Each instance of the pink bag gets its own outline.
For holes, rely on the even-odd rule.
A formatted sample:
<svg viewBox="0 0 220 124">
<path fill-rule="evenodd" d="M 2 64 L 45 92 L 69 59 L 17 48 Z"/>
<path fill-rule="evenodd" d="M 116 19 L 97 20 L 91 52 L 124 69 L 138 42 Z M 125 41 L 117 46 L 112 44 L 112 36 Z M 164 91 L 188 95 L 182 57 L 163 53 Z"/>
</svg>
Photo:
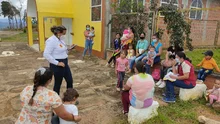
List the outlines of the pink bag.
<svg viewBox="0 0 220 124">
<path fill-rule="evenodd" d="M 152 76 L 154 80 L 159 80 L 160 78 L 160 69 L 154 69 L 152 73 Z"/>
</svg>

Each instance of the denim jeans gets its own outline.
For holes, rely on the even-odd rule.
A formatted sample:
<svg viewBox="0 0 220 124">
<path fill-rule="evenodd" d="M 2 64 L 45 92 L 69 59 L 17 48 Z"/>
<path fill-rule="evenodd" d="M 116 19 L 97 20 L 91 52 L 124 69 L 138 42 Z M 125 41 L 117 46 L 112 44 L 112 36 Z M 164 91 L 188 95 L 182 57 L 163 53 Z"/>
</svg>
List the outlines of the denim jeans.
<svg viewBox="0 0 220 124">
<path fill-rule="evenodd" d="M 191 84 L 187 85 L 188 84 L 184 84 L 186 83 L 182 80 L 177 80 L 173 82 L 169 81 L 166 81 L 166 97 L 169 98 L 174 98 L 174 94 L 175 96 L 174 91 L 174 86 L 186 89 L 191 89 L 195 87 Z"/>
<path fill-rule="evenodd" d="M 212 73 L 214 71 L 212 70 L 207 69 L 201 68 L 203 69 L 200 69 L 198 73 L 198 77 L 196 77 L 200 80 L 206 81 L 205 80 L 206 76 Z"/>
<path fill-rule="evenodd" d="M 88 49 L 89 51 L 89 55 L 91 55 L 92 51 L 92 45 L 93 47 L 92 40 L 90 40 L 86 39 L 85 44 L 84 53 L 83 51 L 83 55 L 84 57 L 87 51 Z"/>
<path fill-rule="evenodd" d="M 160 56 L 156 56 L 154 59 L 154 64 L 156 64 L 160 62 Z M 145 63 L 146 73 L 149 74 L 150 72 L 150 65 L 146 64 Z M 146 60 L 143 62 L 146 63 L 148 61 Z"/>
<path fill-rule="evenodd" d="M 146 53 L 143 54 L 136 58 L 135 56 L 133 59 L 131 59 L 129 68 L 132 69 L 134 65 L 134 63 L 138 63 L 137 62 L 142 60 L 146 55 Z"/>
<path fill-rule="evenodd" d="M 60 93 L 60 89 L 62 82 L 63 78 L 64 78 L 67 84 L 67 88 L 73 88 L 73 83 L 72 74 L 68 64 L 68 59 L 57 59 L 57 61 L 62 62 L 65 64 L 65 67 L 61 67 L 53 64 L 50 64 L 50 68 L 53 72 L 54 73 L 54 77 L 55 81 L 53 89 L 58 94 Z"/>
<path fill-rule="evenodd" d="M 125 72 L 122 72 L 118 71 L 117 74 L 118 79 L 117 88 L 123 88 L 124 79 L 125 75 Z"/>
</svg>

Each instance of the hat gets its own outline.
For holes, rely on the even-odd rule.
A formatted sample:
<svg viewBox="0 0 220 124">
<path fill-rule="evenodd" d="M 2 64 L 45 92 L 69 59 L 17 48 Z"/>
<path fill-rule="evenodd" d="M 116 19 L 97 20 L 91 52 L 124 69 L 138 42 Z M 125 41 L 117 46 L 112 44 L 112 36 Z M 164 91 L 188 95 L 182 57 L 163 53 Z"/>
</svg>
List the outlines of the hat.
<svg viewBox="0 0 220 124">
<path fill-rule="evenodd" d="M 213 52 L 210 50 L 208 50 L 202 54 L 206 55 L 204 56 L 213 56 Z"/>
</svg>

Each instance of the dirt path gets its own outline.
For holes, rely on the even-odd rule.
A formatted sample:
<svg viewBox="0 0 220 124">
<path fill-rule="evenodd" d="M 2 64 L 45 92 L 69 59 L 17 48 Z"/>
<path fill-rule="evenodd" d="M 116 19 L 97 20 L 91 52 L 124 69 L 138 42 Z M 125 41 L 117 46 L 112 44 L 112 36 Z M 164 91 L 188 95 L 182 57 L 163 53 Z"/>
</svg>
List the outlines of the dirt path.
<svg viewBox="0 0 220 124">
<path fill-rule="evenodd" d="M 70 55 L 69 60 L 69 65 L 71 69 L 73 76 L 74 82 L 74 86 L 79 92 L 80 96 L 79 98 L 80 104 L 78 107 L 83 119 L 80 124 L 111 124 L 115 122 L 118 118 L 121 113 L 121 109 L 117 109 L 120 105 L 119 93 L 116 92 L 114 87 L 115 85 L 116 79 L 112 77 L 112 72 L 109 71 L 113 69 L 104 67 L 105 61 L 99 60 L 96 58 L 92 58 L 84 63 L 77 64 L 73 64 L 73 61 L 77 59 L 81 54 L 79 53 L 74 53 L 74 55 Z M 38 57 L 42 57 L 42 54 L 36 52 L 32 50 L 22 43 L 17 44 L 9 43 L 0 43 L 0 53 L 6 50 L 10 50 L 15 52 L 15 54 L 20 54 L 19 56 L 7 57 L 0 57 L 0 107 L 0 123 L 9 124 L 14 123 L 18 116 L 21 109 L 19 97 L 19 94 L 26 85 L 31 85 L 34 74 L 35 69 L 41 66 L 47 66 L 48 64 L 46 60 L 37 60 Z M 66 84 L 63 81 L 61 92 L 64 93 Z M 48 88 L 52 89 L 53 82 Z"/>
</svg>

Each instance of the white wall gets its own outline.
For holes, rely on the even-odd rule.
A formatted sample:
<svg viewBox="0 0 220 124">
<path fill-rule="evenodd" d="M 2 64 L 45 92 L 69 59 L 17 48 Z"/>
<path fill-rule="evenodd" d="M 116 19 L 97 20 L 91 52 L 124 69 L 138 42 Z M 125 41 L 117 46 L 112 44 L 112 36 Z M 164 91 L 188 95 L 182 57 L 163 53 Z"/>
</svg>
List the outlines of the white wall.
<svg viewBox="0 0 220 124">
<path fill-rule="evenodd" d="M 35 0 L 28 0 L 27 7 L 27 16 L 32 17 L 37 17 L 37 13 L 36 4 Z"/>
</svg>

